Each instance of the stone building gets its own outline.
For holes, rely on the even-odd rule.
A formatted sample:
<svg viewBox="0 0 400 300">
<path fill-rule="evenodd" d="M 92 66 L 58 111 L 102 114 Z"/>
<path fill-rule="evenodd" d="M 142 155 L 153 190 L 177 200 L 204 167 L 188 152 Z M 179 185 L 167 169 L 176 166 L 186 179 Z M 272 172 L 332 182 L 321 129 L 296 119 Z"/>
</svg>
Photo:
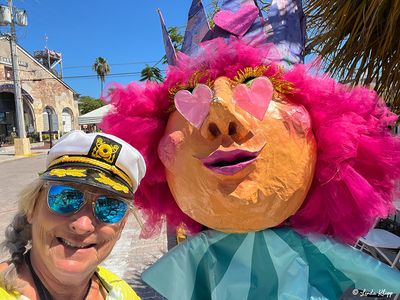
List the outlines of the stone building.
<svg viewBox="0 0 400 300">
<path fill-rule="evenodd" d="M 21 82 L 25 127 L 27 135 L 36 139 L 42 140 L 42 132 L 49 130 L 49 120 L 51 130 L 56 131 L 61 135 L 74 129 L 78 129 L 78 94 L 53 72 L 48 69 L 25 50 L 17 44 L 17 52 L 20 80 Z M 9 138 L 12 132 L 16 129 L 17 125 L 14 97 L 13 71 L 11 61 L 10 42 L 5 38 L 0 38 L 0 137 L 4 137 Z"/>
</svg>

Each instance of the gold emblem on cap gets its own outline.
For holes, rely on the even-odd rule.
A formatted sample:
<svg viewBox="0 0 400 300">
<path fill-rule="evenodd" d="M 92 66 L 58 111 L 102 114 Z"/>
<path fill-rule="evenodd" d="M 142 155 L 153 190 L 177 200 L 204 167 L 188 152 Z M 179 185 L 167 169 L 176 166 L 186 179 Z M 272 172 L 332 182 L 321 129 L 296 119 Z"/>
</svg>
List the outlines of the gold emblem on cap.
<svg viewBox="0 0 400 300">
<path fill-rule="evenodd" d="M 54 169 L 49 172 L 49 175 L 53 176 L 62 177 L 68 176 L 77 177 L 85 177 L 87 176 L 85 172 L 87 171 L 84 169 Z"/>
<path fill-rule="evenodd" d="M 101 137 L 97 137 L 95 142 L 95 146 L 92 151 L 91 153 L 91 157 L 103 160 L 111 164 L 113 164 L 116 159 L 116 154 L 120 148 L 120 145 L 116 144 L 112 144 L 106 143 L 110 141 L 104 139 Z"/>
<path fill-rule="evenodd" d="M 97 181 L 104 184 L 111 186 L 114 190 L 119 191 L 123 191 L 121 192 L 128 193 L 129 191 L 129 189 L 125 186 L 111 179 L 103 174 L 99 174 L 99 177 L 93 178 Z"/>
</svg>

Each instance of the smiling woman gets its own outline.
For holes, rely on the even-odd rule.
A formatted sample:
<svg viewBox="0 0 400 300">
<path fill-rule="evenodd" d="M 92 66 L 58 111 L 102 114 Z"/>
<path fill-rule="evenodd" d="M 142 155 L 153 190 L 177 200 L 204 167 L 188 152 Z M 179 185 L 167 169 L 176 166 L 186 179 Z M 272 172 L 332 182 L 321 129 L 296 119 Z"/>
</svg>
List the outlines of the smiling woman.
<svg viewBox="0 0 400 300">
<path fill-rule="evenodd" d="M 11 259 L 0 264 L 0 299 L 140 299 L 127 283 L 99 265 L 110 253 L 119 238 L 127 220 L 133 195 L 145 173 L 145 166 L 143 158 L 136 149 L 117 137 L 105 134 L 86 134 L 80 131 L 75 131 L 62 138 L 49 152 L 47 159 L 47 170 L 22 193 L 19 202 L 19 210 L 6 232 L 6 240 L 3 247 L 11 253 Z"/>
</svg>

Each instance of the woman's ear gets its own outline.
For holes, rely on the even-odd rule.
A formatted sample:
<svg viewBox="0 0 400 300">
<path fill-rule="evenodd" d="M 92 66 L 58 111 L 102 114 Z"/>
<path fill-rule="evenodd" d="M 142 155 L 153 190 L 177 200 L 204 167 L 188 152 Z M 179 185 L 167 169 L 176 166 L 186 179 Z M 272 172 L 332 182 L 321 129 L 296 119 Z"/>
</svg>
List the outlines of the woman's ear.
<svg viewBox="0 0 400 300">
<path fill-rule="evenodd" d="M 33 206 L 31 210 L 26 213 L 26 218 L 28 223 L 31 224 L 32 224 L 33 220 L 33 218 L 35 207 L 37 205 Z"/>
<path fill-rule="evenodd" d="M 117 240 L 119 240 L 121 236 L 123 230 L 128 220 L 128 213 L 124 218 L 118 225 L 119 225 L 117 231 L 118 231 L 117 233 L 118 237 Z"/>
<path fill-rule="evenodd" d="M 31 224 L 32 224 L 33 219 L 35 210 L 39 204 L 40 201 L 43 201 L 44 192 L 43 191 L 43 187 L 42 187 L 37 195 L 37 197 L 32 206 L 28 208 L 28 210 L 26 213 L 26 218 L 28 223 Z"/>
<path fill-rule="evenodd" d="M 128 220 L 129 214 L 127 214 L 124 218 L 122 222 L 121 221 L 121 226 L 122 230 L 121 231 L 123 230 Z"/>
<path fill-rule="evenodd" d="M 27 222 L 30 224 L 32 224 L 32 215 L 33 213 L 32 212 L 28 212 L 26 215 Z"/>
</svg>

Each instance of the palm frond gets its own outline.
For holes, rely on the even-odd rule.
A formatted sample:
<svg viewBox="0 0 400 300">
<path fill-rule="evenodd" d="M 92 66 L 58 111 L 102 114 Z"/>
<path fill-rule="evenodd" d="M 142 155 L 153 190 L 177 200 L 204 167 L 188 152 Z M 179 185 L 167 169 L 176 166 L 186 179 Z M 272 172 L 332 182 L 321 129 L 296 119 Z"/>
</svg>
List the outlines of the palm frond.
<svg viewBox="0 0 400 300">
<path fill-rule="evenodd" d="M 143 81 L 149 80 L 152 81 L 161 82 L 163 81 L 163 77 L 160 69 L 154 66 L 150 66 L 146 64 L 146 67 L 142 69 L 141 74 L 141 78 L 138 80 Z"/>
<path fill-rule="evenodd" d="M 357 84 L 361 83 L 371 85 L 385 100 L 392 109 L 398 113 L 400 112 L 400 72 L 397 71 L 400 66 L 400 0 L 395 0 L 307 0 L 305 4 L 305 11 L 308 18 L 309 39 L 306 49 L 310 49 L 320 55 L 327 69 L 333 76 L 337 76 L 340 80 L 348 83 Z"/>
</svg>

